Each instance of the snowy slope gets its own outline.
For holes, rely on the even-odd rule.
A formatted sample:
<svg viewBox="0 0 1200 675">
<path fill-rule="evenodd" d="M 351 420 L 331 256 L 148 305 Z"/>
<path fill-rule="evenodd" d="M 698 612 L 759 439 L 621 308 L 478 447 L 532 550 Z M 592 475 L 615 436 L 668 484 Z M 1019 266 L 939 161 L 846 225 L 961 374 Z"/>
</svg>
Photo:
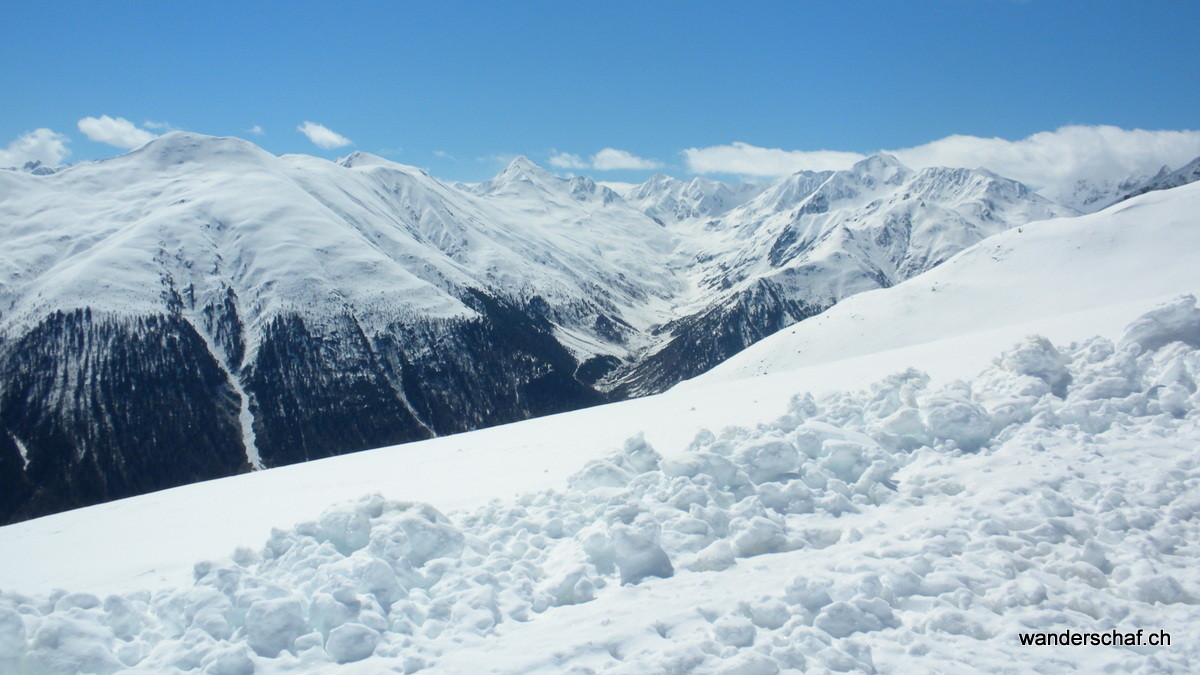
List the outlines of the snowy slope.
<svg viewBox="0 0 1200 675">
<path fill-rule="evenodd" d="M 1041 222 L 985 241 L 942 268 L 829 310 L 812 344 L 835 344 L 800 364 L 772 351 L 781 372 L 743 379 L 711 378 L 657 396 L 466 434 L 204 483 L 0 528 L 0 659 L 53 669 L 255 667 L 268 672 L 292 669 L 559 672 L 573 668 L 769 672 L 784 668 L 901 672 L 973 669 L 1137 670 L 1188 672 L 1200 662 L 1196 540 L 1200 540 L 1197 381 L 1200 377 L 1200 311 L 1193 296 L 1141 315 L 1172 295 L 1200 290 L 1194 259 L 1199 193 L 1195 186 L 1145 195 L 1085 220 Z M 1019 645 L 1018 632 L 1169 630 L 1172 648 L 1032 648 Z M 985 275 L 958 261 L 981 255 L 991 261 Z M 52 586 L 117 596 L 44 594 Z M 990 303 L 1000 319 L 970 325 Z M 86 553 L 120 540 L 111 558 Z M 328 510 L 324 503 L 381 492 Z M 932 366 L 934 380 L 903 368 Z M 1059 346 L 1022 335 L 1043 332 Z M 942 331 L 920 333 L 922 320 Z"/>
</svg>

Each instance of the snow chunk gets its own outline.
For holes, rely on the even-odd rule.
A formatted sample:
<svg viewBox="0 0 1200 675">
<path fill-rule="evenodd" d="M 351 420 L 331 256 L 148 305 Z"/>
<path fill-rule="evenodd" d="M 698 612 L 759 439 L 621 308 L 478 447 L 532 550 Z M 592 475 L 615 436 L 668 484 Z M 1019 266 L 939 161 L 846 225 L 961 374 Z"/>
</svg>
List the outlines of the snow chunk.
<svg viewBox="0 0 1200 675">
<path fill-rule="evenodd" d="M 250 650 L 244 645 L 232 645 L 224 649 L 215 651 L 202 661 L 204 675 L 254 675 L 255 667 L 250 655 Z"/>
<path fill-rule="evenodd" d="M 599 460 L 593 460 L 585 465 L 584 469 L 573 475 L 568 480 L 568 488 L 581 492 L 589 492 L 593 490 L 604 488 L 623 488 L 628 484 L 631 478 L 630 474 L 611 461 Z"/>
<path fill-rule="evenodd" d="M 713 624 L 712 631 L 714 639 L 723 644 L 736 647 L 747 647 L 753 645 L 756 633 L 756 629 L 752 621 L 745 617 L 736 615 L 727 615 L 720 618 Z"/>
<path fill-rule="evenodd" d="M 961 449 L 971 451 L 976 450 L 990 439 L 992 422 L 985 409 L 972 400 L 970 387 L 962 382 L 948 386 L 939 392 L 923 397 L 920 402 L 925 423 L 935 438 L 953 440 Z"/>
<path fill-rule="evenodd" d="M 359 661 L 366 658 L 372 654 L 379 643 L 381 638 L 379 632 L 361 624 L 353 623 L 348 623 L 335 628 L 330 634 L 325 646 L 326 652 L 337 663 L 341 664 Z"/>
<path fill-rule="evenodd" d="M 626 440 L 620 453 L 616 456 L 618 464 L 632 475 L 636 475 L 658 469 L 663 457 L 645 440 L 644 433 L 640 433 Z"/>
<path fill-rule="evenodd" d="M 733 458 L 734 462 L 747 473 L 753 482 L 760 483 L 778 480 L 787 473 L 796 471 L 799 464 L 799 453 L 793 444 L 782 438 L 766 438 L 751 441 L 743 444 L 734 451 Z"/>
<path fill-rule="evenodd" d="M 821 579 L 814 579 L 806 577 L 797 577 L 785 587 L 785 597 L 788 602 L 798 605 L 811 612 L 817 611 L 833 602 L 830 592 L 832 585 L 829 581 Z"/>
<path fill-rule="evenodd" d="M 245 618 L 246 640 L 251 649 L 261 656 L 276 658 L 283 650 L 291 649 L 296 638 L 308 632 L 308 626 L 303 616 L 303 607 L 299 599 L 289 597 L 270 600 L 261 600 L 252 604 Z"/>
<path fill-rule="evenodd" d="M 26 645 L 26 627 L 21 617 L 16 611 L 0 605 L 0 665 L 4 659 L 15 659 L 24 653 Z"/>
<path fill-rule="evenodd" d="M 708 452 L 698 452 L 689 454 L 676 458 L 670 458 L 663 461 L 662 466 L 663 473 L 669 477 L 682 477 L 695 478 L 701 475 L 706 475 L 712 478 L 718 488 L 729 488 L 747 484 L 750 478 L 735 464 L 728 458 Z"/>
<path fill-rule="evenodd" d="M 730 522 L 730 530 L 736 533 L 733 538 L 733 544 L 739 556 L 747 557 L 782 551 L 787 547 L 787 537 L 783 528 L 777 523 L 767 518 L 760 516 L 756 516 L 748 520 L 740 519 Z"/>
<path fill-rule="evenodd" d="M 659 543 L 659 531 L 657 526 L 647 522 L 641 522 L 632 527 L 620 524 L 614 525 L 611 531 L 615 561 L 623 584 L 635 584 L 648 577 L 668 578 L 674 575 L 674 568 L 668 556 Z"/>
<path fill-rule="evenodd" d="M 348 505 L 343 505 L 326 510 L 318 519 L 318 540 L 331 542 L 339 552 L 347 555 L 366 546 L 370 542 L 371 525 L 369 516 L 361 509 Z"/>
<path fill-rule="evenodd" d="M 848 602 L 844 601 L 835 602 L 823 608 L 814 621 L 814 626 L 837 638 L 843 638 L 857 632 L 879 631 L 886 627 L 893 627 L 899 624 L 893 613 L 891 606 L 880 598 L 869 598 L 860 597 Z"/>
<path fill-rule="evenodd" d="M 1154 351 L 1172 342 L 1181 341 L 1193 348 L 1200 348 L 1200 309 L 1196 305 L 1196 297 L 1189 294 L 1181 296 L 1162 306 L 1141 316 L 1126 328 L 1122 343 L 1138 343 L 1143 350 Z"/>
<path fill-rule="evenodd" d="M 1067 370 L 1067 360 L 1046 338 L 1039 336 L 1030 336 L 1002 356 L 1000 360 L 1001 367 L 1012 373 L 1034 377 L 1046 383 L 1057 397 L 1063 398 L 1071 378 Z"/>
<path fill-rule="evenodd" d="M 113 654 L 114 637 L 108 629 L 84 618 L 69 618 L 61 616 L 51 616 L 41 623 L 32 636 L 26 661 L 31 667 L 31 672 L 64 673 L 112 673 L 124 667 Z"/>
</svg>

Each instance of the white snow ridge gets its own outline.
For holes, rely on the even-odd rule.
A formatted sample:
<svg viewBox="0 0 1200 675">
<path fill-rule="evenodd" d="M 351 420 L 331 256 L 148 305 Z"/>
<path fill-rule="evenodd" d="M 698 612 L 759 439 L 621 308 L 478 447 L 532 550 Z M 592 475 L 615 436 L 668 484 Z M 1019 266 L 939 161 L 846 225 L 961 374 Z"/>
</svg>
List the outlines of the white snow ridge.
<svg viewBox="0 0 1200 675">
<path fill-rule="evenodd" d="M 1060 346 L 1034 335 L 1014 345 L 974 379 L 937 385 L 916 369 L 897 373 L 859 392 L 795 396 L 784 415 L 764 425 L 700 432 L 686 449 L 659 454 L 640 435 L 581 467 L 564 489 L 533 492 L 471 510 L 442 514 L 435 506 L 370 495 L 325 511 L 317 520 L 274 532 L 259 550 L 239 549 L 226 561 L 196 563 L 191 587 L 109 595 L 61 592 L 31 596 L 6 588 L 0 595 L 0 671 L 7 672 L 471 672 L 820 672 L 1083 671 L 1196 672 L 1200 663 L 1200 391 L 1200 309 L 1185 295 L 1137 319 L 1119 342 L 1099 337 Z M 1025 647 L 1021 633 L 1136 633 L 1170 635 L 1170 646 Z"/>
</svg>

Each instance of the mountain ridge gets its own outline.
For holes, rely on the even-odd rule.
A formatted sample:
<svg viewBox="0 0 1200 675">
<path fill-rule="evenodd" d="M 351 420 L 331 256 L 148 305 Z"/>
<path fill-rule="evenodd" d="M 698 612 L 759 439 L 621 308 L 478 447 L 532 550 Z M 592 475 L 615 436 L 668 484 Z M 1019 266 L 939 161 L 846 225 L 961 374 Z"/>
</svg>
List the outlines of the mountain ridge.
<svg viewBox="0 0 1200 675">
<path fill-rule="evenodd" d="M 646 188 L 632 201 L 588 178 L 560 178 L 520 156 L 485 183 L 462 187 L 441 182 L 424 171 L 361 152 L 333 161 L 298 155 L 275 156 L 246 141 L 173 131 L 122 157 L 71 166 L 49 175 L 0 171 L 0 235 L 8 246 L 0 256 L 0 373 L 0 425 L 24 449 L 25 468 L 0 480 L 17 493 L 35 476 L 23 516 L 86 503 L 89 489 L 103 499 L 227 473 L 456 432 L 658 391 L 705 370 L 776 330 L 813 315 L 847 296 L 915 275 L 990 234 L 1034 219 L 1067 213 L 1014 182 L 975 170 L 910 170 L 888 155 L 868 158 L 846 171 L 796 174 L 771 185 L 736 189 L 705 179 L 657 179 L 658 194 Z M 155 467 L 160 455 L 191 452 L 187 439 L 131 444 L 133 419 L 151 420 L 167 399 L 165 420 L 147 422 L 150 438 L 169 438 L 173 428 L 210 430 L 215 448 L 197 452 L 212 465 L 174 474 Z M 178 385 L 165 394 L 137 388 L 141 365 L 168 352 Z M 128 470 L 94 468 L 89 484 L 72 488 L 68 475 L 83 465 L 99 467 L 114 457 Z M 83 400 L 79 382 L 120 381 L 126 389 L 94 390 Z M 114 410 L 127 410 L 130 420 L 114 426 Z M 114 360 L 116 344 L 137 346 Z M 47 385 L 45 371 L 65 374 Z"/>
</svg>

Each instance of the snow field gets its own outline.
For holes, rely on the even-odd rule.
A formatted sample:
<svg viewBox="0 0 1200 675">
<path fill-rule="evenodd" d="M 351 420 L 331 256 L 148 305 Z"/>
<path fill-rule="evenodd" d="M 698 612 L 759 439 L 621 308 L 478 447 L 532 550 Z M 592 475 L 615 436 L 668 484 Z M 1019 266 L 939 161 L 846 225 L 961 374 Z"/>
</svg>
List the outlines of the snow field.
<svg viewBox="0 0 1200 675">
<path fill-rule="evenodd" d="M 783 670 L 898 672 L 979 669 L 1006 671 L 1127 670 L 1188 672 L 1200 663 L 1200 452 L 1200 310 L 1188 295 L 1137 319 L 1118 343 L 1100 337 L 1059 347 L 1032 336 L 1001 355 L 979 377 L 934 388 L 919 370 L 900 372 L 862 391 L 793 398 L 787 413 L 769 424 L 700 432 L 685 452 L 665 459 L 640 437 L 581 468 L 564 489 L 536 492 L 467 512 L 443 514 L 430 505 L 369 496 L 328 509 L 315 521 L 274 531 L 262 550 L 239 549 L 226 561 L 196 563 L 192 587 L 99 596 L 60 591 L 31 598 L 12 588 L 0 591 L 0 671 L 43 673 L 177 670 L 230 673 L 342 670 L 767 673 Z M 1017 632 L 1105 631 L 1168 630 L 1174 639 L 1170 648 L 1040 648 L 1020 646 Z"/>
</svg>

